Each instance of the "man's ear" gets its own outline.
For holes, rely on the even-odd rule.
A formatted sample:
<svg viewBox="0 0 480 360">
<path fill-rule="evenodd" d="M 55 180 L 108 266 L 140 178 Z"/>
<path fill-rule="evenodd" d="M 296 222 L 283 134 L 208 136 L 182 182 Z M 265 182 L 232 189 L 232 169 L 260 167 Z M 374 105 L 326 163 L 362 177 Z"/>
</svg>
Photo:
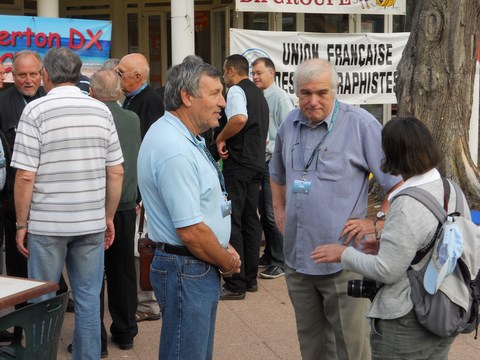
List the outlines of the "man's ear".
<svg viewBox="0 0 480 360">
<path fill-rule="evenodd" d="M 186 107 L 190 107 L 192 105 L 191 96 L 191 95 L 186 92 L 188 91 L 182 90 L 181 91 L 181 96 L 182 102 Z"/>
</svg>

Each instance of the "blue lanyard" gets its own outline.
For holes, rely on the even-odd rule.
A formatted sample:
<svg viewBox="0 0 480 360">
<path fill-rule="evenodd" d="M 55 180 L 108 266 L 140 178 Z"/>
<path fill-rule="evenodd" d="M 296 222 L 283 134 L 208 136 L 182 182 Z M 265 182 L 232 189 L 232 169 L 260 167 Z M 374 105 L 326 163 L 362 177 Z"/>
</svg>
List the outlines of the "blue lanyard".
<svg viewBox="0 0 480 360">
<path fill-rule="evenodd" d="M 306 165 L 304 162 L 303 157 L 302 155 L 301 157 L 300 155 L 304 170 L 303 171 L 303 179 L 305 180 L 307 172 L 315 157 L 320 147 L 324 142 L 327 137 L 330 133 L 333 128 L 338 112 L 339 106 L 339 102 L 335 100 L 335 104 L 333 114 L 326 133 L 315 147 L 312 152 Z M 297 141 L 296 143 L 301 145 L 301 127 L 300 125 L 297 136 Z"/>
<path fill-rule="evenodd" d="M 217 173 L 220 183 L 223 195 L 227 198 L 228 195 L 223 174 L 219 167 L 217 163 L 209 151 L 204 143 L 196 138 L 192 133 L 192 137 L 200 150 L 201 147 L 202 153 L 213 166 Z"/>
</svg>

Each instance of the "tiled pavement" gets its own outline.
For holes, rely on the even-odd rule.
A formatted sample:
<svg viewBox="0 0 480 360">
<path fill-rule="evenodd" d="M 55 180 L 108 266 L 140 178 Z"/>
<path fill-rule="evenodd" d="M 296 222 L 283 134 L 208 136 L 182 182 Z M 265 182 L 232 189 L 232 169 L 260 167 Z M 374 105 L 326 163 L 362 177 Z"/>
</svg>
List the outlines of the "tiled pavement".
<svg viewBox="0 0 480 360">
<path fill-rule="evenodd" d="M 274 280 L 258 279 L 259 291 L 255 293 L 247 293 L 246 300 L 220 302 L 216 330 L 214 360 L 300 360 L 298 341 L 296 336 L 293 309 L 287 294 L 285 278 L 279 278 Z M 119 350 L 115 344 L 109 341 L 109 359 L 156 360 L 158 356 L 159 335 L 161 322 L 157 321 L 139 323 L 139 333 L 135 339 L 134 348 L 128 351 Z M 453 360 L 480 360 L 480 340 L 474 340 L 473 334 L 458 336 L 453 345 L 448 359 Z M 73 328 L 73 314 L 67 313 L 64 324 L 59 349 L 58 359 L 66 360 L 71 358 L 65 349 L 71 341 Z"/>
</svg>

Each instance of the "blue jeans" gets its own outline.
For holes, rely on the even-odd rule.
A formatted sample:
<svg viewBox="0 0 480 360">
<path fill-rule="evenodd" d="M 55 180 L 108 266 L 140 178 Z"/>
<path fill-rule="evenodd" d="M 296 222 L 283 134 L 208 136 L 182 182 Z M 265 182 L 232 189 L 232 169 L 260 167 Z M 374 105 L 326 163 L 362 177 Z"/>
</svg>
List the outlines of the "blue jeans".
<svg viewBox="0 0 480 360">
<path fill-rule="evenodd" d="M 28 261 L 28 273 L 30 278 L 58 282 L 60 278 L 65 261 L 75 303 L 75 324 L 72 349 L 72 360 L 98 360 L 100 356 L 100 305 L 99 298 L 102 285 L 104 261 L 104 232 L 100 233 L 78 236 L 47 236 L 28 234 L 28 249 L 30 253 Z M 45 300 L 54 296 L 55 292 L 34 299 L 35 302 Z"/>
<path fill-rule="evenodd" d="M 159 353 L 159 359 L 166 360 L 205 360 L 212 359 L 216 315 L 220 294 L 220 275 L 215 267 L 194 257 L 169 254 L 156 250 L 155 256 L 151 266 L 150 280 L 162 313 L 162 323 Z"/>
</svg>

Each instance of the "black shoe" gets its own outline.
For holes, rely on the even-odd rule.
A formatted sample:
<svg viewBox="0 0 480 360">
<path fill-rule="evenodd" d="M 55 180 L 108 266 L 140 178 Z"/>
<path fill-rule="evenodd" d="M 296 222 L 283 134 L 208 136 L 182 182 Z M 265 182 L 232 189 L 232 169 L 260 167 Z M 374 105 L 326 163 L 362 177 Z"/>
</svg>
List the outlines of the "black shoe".
<svg viewBox="0 0 480 360">
<path fill-rule="evenodd" d="M 124 340 L 119 338 L 116 336 L 112 336 L 112 342 L 116 343 L 121 350 L 131 350 L 133 347 L 133 340 L 125 341 Z"/>
<path fill-rule="evenodd" d="M 107 358 L 108 356 L 108 350 L 106 349 L 102 349 L 101 352 L 101 358 Z M 69 344 L 67 347 L 67 352 L 72 353 L 72 344 Z"/>
<path fill-rule="evenodd" d="M 266 268 L 270 266 L 271 266 L 271 265 L 270 261 L 266 259 L 264 255 L 261 258 L 260 256 L 258 267 L 261 268 Z"/>
<path fill-rule="evenodd" d="M 0 333 L 0 342 L 9 342 L 13 341 L 13 333 L 11 333 L 7 330 L 1 330 Z"/>
<path fill-rule="evenodd" d="M 258 287 L 257 285 L 253 285 L 246 288 L 247 293 L 248 292 L 258 292 Z"/>
<path fill-rule="evenodd" d="M 67 305 L 66 312 L 70 313 L 74 313 L 74 301 L 71 299 L 69 299 Z"/>
<path fill-rule="evenodd" d="M 222 287 L 221 293 L 220 300 L 244 300 L 245 298 L 245 293 L 239 292 L 233 292 L 229 290 Z"/>
<path fill-rule="evenodd" d="M 285 275 L 285 274 L 284 270 L 280 267 L 276 266 L 270 266 L 264 271 L 260 273 L 260 277 L 262 278 L 269 279 L 274 279 Z"/>
</svg>

